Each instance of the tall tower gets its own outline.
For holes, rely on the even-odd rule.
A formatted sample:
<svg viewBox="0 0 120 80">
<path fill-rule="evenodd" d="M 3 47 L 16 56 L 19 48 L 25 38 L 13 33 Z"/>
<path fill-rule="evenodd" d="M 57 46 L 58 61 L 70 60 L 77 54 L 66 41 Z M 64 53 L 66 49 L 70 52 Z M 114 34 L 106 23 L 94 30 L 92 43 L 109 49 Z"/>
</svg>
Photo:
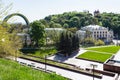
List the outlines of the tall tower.
<svg viewBox="0 0 120 80">
<path fill-rule="evenodd" d="M 94 17 L 98 17 L 100 15 L 100 11 L 99 10 L 95 10 L 94 13 Z"/>
</svg>

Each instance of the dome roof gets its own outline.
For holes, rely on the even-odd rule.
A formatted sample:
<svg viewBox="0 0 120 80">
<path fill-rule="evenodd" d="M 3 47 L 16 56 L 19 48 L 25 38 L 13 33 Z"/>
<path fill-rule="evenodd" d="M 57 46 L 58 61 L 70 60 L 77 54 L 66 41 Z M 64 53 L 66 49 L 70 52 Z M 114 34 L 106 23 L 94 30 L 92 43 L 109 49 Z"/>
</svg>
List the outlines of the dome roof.
<svg viewBox="0 0 120 80">
<path fill-rule="evenodd" d="M 85 30 L 90 30 L 88 31 L 97 30 L 103 30 L 107 29 L 107 28 L 97 25 L 90 25 L 86 26 L 80 29 Z"/>
</svg>

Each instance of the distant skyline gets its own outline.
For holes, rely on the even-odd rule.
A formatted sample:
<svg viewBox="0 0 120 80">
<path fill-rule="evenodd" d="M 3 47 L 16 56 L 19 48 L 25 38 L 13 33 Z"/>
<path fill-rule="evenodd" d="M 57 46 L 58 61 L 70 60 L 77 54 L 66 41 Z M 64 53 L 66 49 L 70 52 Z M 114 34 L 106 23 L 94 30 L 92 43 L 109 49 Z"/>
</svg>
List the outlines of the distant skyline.
<svg viewBox="0 0 120 80">
<path fill-rule="evenodd" d="M 107 12 L 120 13 L 120 0 L 2 0 L 2 2 L 6 5 L 10 3 L 13 3 L 13 7 L 11 11 L 10 10 L 10 14 L 13 13 L 18 12 L 26 16 L 29 20 L 31 22 L 35 20 L 43 19 L 44 18 L 49 15 L 57 14 L 61 14 L 65 12 L 69 12 L 73 11 L 82 12 L 85 10 L 87 10 L 91 13 L 92 13 L 96 10 L 98 10 L 102 13 L 103 12 Z M 23 22 L 21 18 L 20 18 L 16 21 Z"/>
</svg>

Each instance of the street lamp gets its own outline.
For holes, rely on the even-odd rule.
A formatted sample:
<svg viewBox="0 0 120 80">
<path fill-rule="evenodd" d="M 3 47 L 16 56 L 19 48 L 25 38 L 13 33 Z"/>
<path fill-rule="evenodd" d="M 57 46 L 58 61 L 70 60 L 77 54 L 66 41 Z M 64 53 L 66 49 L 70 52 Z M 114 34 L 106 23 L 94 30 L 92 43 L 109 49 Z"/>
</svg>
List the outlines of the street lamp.
<svg viewBox="0 0 120 80">
<path fill-rule="evenodd" d="M 47 55 L 45 55 L 45 73 L 47 69 L 47 65 L 46 64 L 47 62 L 46 57 L 47 59 Z"/>
<path fill-rule="evenodd" d="M 94 64 L 90 64 L 90 65 L 93 69 L 92 68 L 93 76 L 93 80 L 94 80 L 94 71 L 95 67 L 96 67 L 98 66 Z"/>
</svg>

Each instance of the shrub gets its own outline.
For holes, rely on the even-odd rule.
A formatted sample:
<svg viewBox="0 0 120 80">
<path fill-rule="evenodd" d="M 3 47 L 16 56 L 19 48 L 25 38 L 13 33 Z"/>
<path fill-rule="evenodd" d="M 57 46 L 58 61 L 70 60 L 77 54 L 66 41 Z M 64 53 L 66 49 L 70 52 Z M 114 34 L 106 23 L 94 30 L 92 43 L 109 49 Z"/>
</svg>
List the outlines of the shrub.
<svg viewBox="0 0 120 80">
<path fill-rule="evenodd" d="M 95 46 L 105 45 L 105 44 L 102 40 L 98 40 L 95 42 Z"/>
</svg>

